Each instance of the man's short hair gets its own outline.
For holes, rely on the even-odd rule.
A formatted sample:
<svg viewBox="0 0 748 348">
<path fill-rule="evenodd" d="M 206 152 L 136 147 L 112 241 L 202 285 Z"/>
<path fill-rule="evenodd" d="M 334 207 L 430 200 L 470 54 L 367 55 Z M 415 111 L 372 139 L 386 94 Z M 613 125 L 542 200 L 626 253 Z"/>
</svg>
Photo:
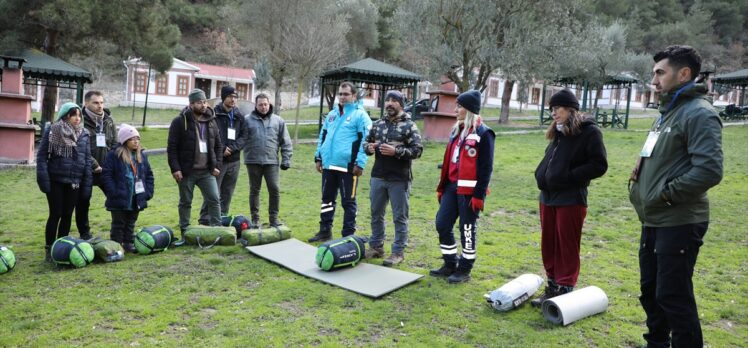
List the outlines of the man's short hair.
<svg viewBox="0 0 748 348">
<path fill-rule="evenodd" d="M 260 93 L 256 95 L 255 100 L 255 104 L 257 104 L 258 100 L 261 99 L 267 99 L 269 103 L 270 101 L 270 99 L 268 95 L 264 93 Z"/>
<path fill-rule="evenodd" d="M 358 90 L 357 88 L 353 83 L 348 81 L 345 81 L 341 83 L 339 87 L 349 87 L 353 96 L 357 98 L 358 97 L 357 92 L 358 94 Z"/>
<path fill-rule="evenodd" d="M 655 63 L 656 63 L 664 59 L 668 59 L 669 65 L 679 70 L 684 67 L 690 68 L 691 72 L 691 79 L 695 78 L 700 74 L 702 58 L 693 47 L 685 45 L 672 45 L 661 51 L 656 53 L 653 57 Z"/>
<path fill-rule="evenodd" d="M 85 94 L 84 99 L 85 102 L 89 102 L 92 96 L 99 96 L 103 97 L 103 96 L 102 92 L 96 90 L 93 90 L 89 91 Z"/>
</svg>

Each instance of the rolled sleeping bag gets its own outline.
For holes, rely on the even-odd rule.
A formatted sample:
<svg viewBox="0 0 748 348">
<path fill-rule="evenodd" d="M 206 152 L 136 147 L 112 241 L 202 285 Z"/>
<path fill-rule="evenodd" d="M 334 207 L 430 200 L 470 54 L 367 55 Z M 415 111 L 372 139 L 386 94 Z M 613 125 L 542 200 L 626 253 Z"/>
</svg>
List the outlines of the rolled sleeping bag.
<svg viewBox="0 0 748 348">
<path fill-rule="evenodd" d="M 267 244 L 272 243 L 291 238 L 292 234 L 290 229 L 285 225 L 271 226 L 264 224 L 260 227 L 247 229 L 242 232 L 242 238 L 251 246 Z"/>
<path fill-rule="evenodd" d="M 216 226 L 191 226 L 186 229 L 184 238 L 187 244 L 198 246 L 205 249 L 210 248 L 215 245 L 231 246 L 236 244 L 236 231 L 234 227 Z"/>
<path fill-rule="evenodd" d="M 317 265 L 324 271 L 328 271 L 348 266 L 354 266 L 365 257 L 365 239 L 354 235 L 351 235 L 323 243 L 319 247 L 315 259 Z"/>
<path fill-rule="evenodd" d="M 135 236 L 134 244 L 139 254 L 144 255 L 165 250 L 166 250 L 173 240 L 173 231 L 167 227 L 160 225 L 152 225 L 154 226 L 145 227 L 140 229 Z"/>
<path fill-rule="evenodd" d="M 95 259 L 104 262 L 113 262 L 120 261 L 124 259 L 124 250 L 122 246 L 118 242 L 111 240 L 107 240 L 99 237 L 95 237 L 89 241 L 92 245 L 94 249 L 95 255 Z"/>
<path fill-rule="evenodd" d="M 51 253 L 52 261 L 57 265 L 63 265 L 72 266 L 78 268 L 84 267 L 93 262 L 94 258 L 94 250 L 90 243 L 70 236 L 66 236 L 58 239 L 54 242 L 51 248 Z"/>
<path fill-rule="evenodd" d="M 563 295 L 551 298 L 543 302 L 542 309 L 544 317 L 549 321 L 556 324 L 568 325 L 580 319 L 603 312 L 607 309 L 608 303 L 608 298 L 602 289 L 595 286 L 590 286 Z"/>
<path fill-rule="evenodd" d="M 543 278 L 534 274 L 523 274 L 484 296 L 491 306 L 498 311 L 508 311 L 518 307 L 525 302 L 536 293 L 540 286 L 543 282 Z"/>
<path fill-rule="evenodd" d="M 16 259 L 13 251 L 5 246 L 0 246 L 0 274 L 6 273 L 13 269 L 16 264 Z"/>
<path fill-rule="evenodd" d="M 228 215 L 221 217 L 221 222 L 222 226 L 230 226 L 236 228 L 236 233 L 237 239 L 242 238 L 242 232 L 250 227 L 250 221 L 245 216 L 241 215 Z"/>
</svg>

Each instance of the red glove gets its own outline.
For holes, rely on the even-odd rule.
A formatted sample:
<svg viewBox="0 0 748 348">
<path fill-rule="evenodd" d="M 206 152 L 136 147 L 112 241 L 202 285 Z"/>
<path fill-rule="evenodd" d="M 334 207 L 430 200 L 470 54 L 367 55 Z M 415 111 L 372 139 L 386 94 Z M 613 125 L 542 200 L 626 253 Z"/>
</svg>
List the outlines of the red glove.
<svg viewBox="0 0 748 348">
<path fill-rule="evenodd" d="M 484 200 L 473 197 L 471 199 L 470 205 L 474 212 L 482 211 L 484 208 Z"/>
<path fill-rule="evenodd" d="M 444 193 L 440 192 L 437 192 L 437 199 L 439 204 L 441 202 L 442 194 Z"/>
</svg>

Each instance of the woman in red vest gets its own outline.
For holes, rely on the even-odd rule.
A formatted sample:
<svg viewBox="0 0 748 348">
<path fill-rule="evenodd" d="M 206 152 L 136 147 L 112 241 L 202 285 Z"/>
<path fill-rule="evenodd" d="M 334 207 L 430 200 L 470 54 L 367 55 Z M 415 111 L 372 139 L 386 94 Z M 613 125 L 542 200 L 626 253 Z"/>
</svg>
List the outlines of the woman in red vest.
<svg viewBox="0 0 748 348">
<path fill-rule="evenodd" d="M 476 258 L 477 236 L 477 222 L 480 213 L 483 209 L 493 168 L 493 157 L 495 134 L 488 126 L 482 124 L 480 115 L 481 96 L 478 91 L 473 90 L 458 95 L 456 109 L 457 121 L 452 130 L 444 156 L 439 183 L 437 187 L 437 195 L 440 206 L 436 216 L 436 228 L 439 234 L 439 241 L 444 263 L 441 267 L 430 271 L 430 275 L 437 277 L 447 277 L 449 283 L 460 283 L 468 280 Z M 462 253 L 458 259 L 457 246 L 452 227 L 459 217 L 459 222 Z"/>
</svg>

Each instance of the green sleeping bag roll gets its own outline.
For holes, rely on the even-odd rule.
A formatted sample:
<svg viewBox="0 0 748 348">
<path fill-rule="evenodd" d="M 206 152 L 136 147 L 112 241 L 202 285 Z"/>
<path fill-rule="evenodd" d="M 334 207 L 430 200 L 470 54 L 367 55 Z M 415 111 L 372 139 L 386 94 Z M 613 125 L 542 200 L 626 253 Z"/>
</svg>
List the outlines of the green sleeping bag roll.
<svg viewBox="0 0 748 348">
<path fill-rule="evenodd" d="M 242 232 L 242 238 L 247 241 L 247 245 L 254 246 L 272 243 L 291 238 L 292 234 L 290 229 L 285 225 L 272 226 L 265 224 L 259 227 L 247 229 Z"/>
<path fill-rule="evenodd" d="M 166 250 L 173 240 L 173 231 L 167 227 L 159 225 L 152 226 L 141 228 L 135 236 L 134 244 L 139 254 L 143 255 Z"/>
<path fill-rule="evenodd" d="M 236 244 L 236 231 L 234 227 L 228 226 L 191 226 L 187 228 L 184 238 L 187 244 L 193 245 L 197 245 L 202 248 L 209 248 L 215 245 L 230 246 Z"/>
<path fill-rule="evenodd" d="M 365 245 L 366 241 L 359 236 L 351 235 L 323 243 L 319 247 L 315 259 L 316 264 L 324 271 L 329 271 L 348 266 L 354 266 L 362 260 L 365 256 Z"/>
<path fill-rule="evenodd" d="M 94 250 L 90 243 L 83 240 L 68 236 L 57 239 L 51 247 L 51 254 L 53 262 L 58 265 L 66 265 L 78 268 L 84 267 L 94 261 Z"/>
<path fill-rule="evenodd" d="M 0 274 L 7 273 L 15 267 L 16 263 L 16 259 L 13 251 L 7 247 L 3 246 L 0 246 Z"/>
</svg>

